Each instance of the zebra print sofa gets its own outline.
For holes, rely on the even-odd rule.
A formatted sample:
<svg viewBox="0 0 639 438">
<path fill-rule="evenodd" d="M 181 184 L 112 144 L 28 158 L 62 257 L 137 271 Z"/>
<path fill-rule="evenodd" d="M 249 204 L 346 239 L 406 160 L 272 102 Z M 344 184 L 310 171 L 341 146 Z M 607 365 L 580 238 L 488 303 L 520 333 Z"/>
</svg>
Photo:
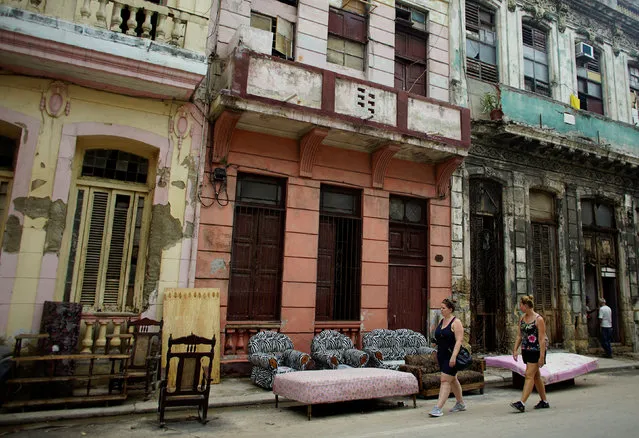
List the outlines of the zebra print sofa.
<svg viewBox="0 0 639 438">
<path fill-rule="evenodd" d="M 368 354 L 363 351 L 354 348 L 352 340 L 343 334 L 333 330 L 325 330 L 315 336 L 311 344 L 311 356 L 320 369 L 336 369 L 344 366 L 357 368 L 366 366 L 369 359 Z"/>
<path fill-rule="evenodd" d="M 382 368 L 394 370 L 398 369 L 400 365 L 404 365 L 406 356 L 416 354 L 429 354 L 437 350 L 433 348 L 429 347 L 426 338 L 420 333 L 407 329 L 390 330 L 384 329 L 375 329 L 364 334 L 363 339 L 363 350 L 370 356 L 369 365 L 371 367 Z"/>
<path fill-rule="evenodd" d="M 266 389 L 272 389 L 274 377 L 275 375 L 297 371 L 302 371 L 306 369 L 310 362 L 310 357 L 308 354 L 295 350 L 292 342 L 290 338 L 284 334 L 271 331 L 261 331 L 250 338 L 248 345 L 249 360 L 253 365 L 251 372 L 251 381 L 255 384 Z"/>
</svg>

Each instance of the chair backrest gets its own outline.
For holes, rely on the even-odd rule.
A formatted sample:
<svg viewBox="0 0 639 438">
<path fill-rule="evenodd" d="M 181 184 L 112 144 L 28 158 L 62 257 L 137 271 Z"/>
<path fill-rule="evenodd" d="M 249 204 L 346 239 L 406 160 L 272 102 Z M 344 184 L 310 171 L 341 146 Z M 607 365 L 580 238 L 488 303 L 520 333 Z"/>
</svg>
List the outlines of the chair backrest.
<svg viewBox="0 0 639 438">
<path fill-rule="evenodd" d="M 282 352 L 290 349 L 294 349 L 293 343 L 287 335 L 273 331 L 261 331 L 250 338 L 248 345 L 248 353 L 251 354 L 259 352 L 268 353 Z"/>
<path fill-rule="evenodd" d="M 400 347 L 412 347 L 416 348 L 423 347 L 428 347 L 429 345 L 424 335 L 418 332 L 408 329 L 399 329 L 395 331 Z"/>
<path fill-rule="evenodd" d="M 392 330 L 384 329 L 375 329 L 371 331 L 364 334 L 362 340 L 362 344 L 364 349 L 371 347 L 380 348 L 397 348 L 401 346 L 399 339 L 396 332 Z"/>
<path fill-rule="evenodd" d="M 137 320 L 128 322 L 129 330 L 133 335 L 133 341 L 130 353 L 131 357 L 129 369 L 141 369 L 146 367 L 147 358 L 157 356 L 161 354 L 162 336 L 162 331 L 163 321 L 158 321 L 147 318 L 142 318 Z"/>
<path fill-rule="evenodd" d="M 314 352 L 329 350 L 345 350 L 355 348 L 352 340 L 345 335 L 334 330 L 324 330 L 313 338 L 311 346 L 311 351 Z"/>
<path fill-rule="evenodd" d="M 215 336 L 209 339 L 192 334 L 191 335 L 174 339 L 170 334 L 168 342 L 166 374 L 167 386 L 167 392 L 172 395 L 208 394 L 210 383 L 216 341 Z M 186 351 L 176 351 L 175 346 L 184 346 L 177 349 Z"/>
</svg>

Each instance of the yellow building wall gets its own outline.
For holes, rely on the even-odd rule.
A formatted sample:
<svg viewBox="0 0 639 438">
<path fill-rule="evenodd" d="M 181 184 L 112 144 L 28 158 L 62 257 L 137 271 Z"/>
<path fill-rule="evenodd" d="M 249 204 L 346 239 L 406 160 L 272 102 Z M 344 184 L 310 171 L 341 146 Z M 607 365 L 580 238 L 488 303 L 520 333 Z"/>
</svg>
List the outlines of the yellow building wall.
<svg viewBox="0 0 639 438">
<path fill-rule="evenodd" d="M 68 116 L 64 112 L 58 117 L 52 117 L 41 109 L 41 101 L 53 80 L 48 80 L 6 75 L 0 83 L 0 106 L 26 115 L 41 120 L 40 132 L 27 132 L 28 136 L 37 135 L 37 144 L 35 157 L 29 178 L 29 197 L 42 198 L 52 198 L 63 125 L 73 123 L 94 122 L 132 127 L 164 137 L 169 137 L 173 145 L 171 157 L 162 157 L 170 167 L 170 178 L 167 182 L 171 215 L 180 221 L 183 228 L 187 199 L 189 168 L 183 164 L 188 155 L 199 151 L 200 144 L 191 145 L 191 136 L 185 137 L 178 148 L 178 141 L 170 126 L 170 119 L 184 102 L 164 101 L 130 97 L 69 85 L 68 92 L 70 105 Z M 11 337 L 18 333 L 32 331 L 40 268 L 44 252 L 47 218 L 33 219 L 25 215 L 23 219 L 23 227 L 15 279 L 6 329 L 0 336 Z M 178 287 L 179 269 L 182 247 L 182 240 L 171 247 L 163 250 L 158 288 L 160 292 L 167 287 Z M 57 281 L 55 300 L 63 299 L 62 281 Z M 58 280 L 66 271 L 66 260 L 60 259 L 58 270 Z M 67 225 L 62 247 L 70 232 Z M 15 179 L 22 177 L 16 174 Z"/>
</svg>

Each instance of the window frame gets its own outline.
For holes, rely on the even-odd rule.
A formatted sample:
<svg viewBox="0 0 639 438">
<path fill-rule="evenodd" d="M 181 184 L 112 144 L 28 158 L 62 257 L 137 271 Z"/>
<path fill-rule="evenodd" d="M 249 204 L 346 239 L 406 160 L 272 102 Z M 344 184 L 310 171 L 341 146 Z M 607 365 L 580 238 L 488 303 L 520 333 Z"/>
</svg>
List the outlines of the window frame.
<svg viewBox="0 0 639 438">
<path fill-rule="evenodd" d="M 490 9 L 475 1 L 468 0 L 465 2 L 466 8 L 466 12 L 464 20 L 464 26 L 466 37 L 466 75 L 474 79 L 496 84 L 500 82 L 499 71 L 499 67 L 497 27 L 497 15 L 494 10 Z M 494 52 L 494 64 L 481 59 L 481 47 L 490 47 Z M 478 44 L 477 58 L 469 57 L 469 41 Z M 486 23 L 482 23 L 481 13 L 489 14 L 491 18 L 490 29 L 485 28 Z M 491 32 L 493 36 L 493 44 L 489 43 L 482 35 L 482 31 L 487 32 Z M 469 23 L 469 14 L 473 13 L 471 9 L 476 10 L 477 14 L 477 19 L 475 23 Z"/>
<path fill-rule="evenodd" d="M 128 283 L 131 261 L 130 254 L 127 252 L 126 278 L 118 296 L 118 309 L 114 311 L 108 310 L 109 314 L 124 314 L 139 313 L 142 308 L 145 277 L 148 261 L 148 243 L 152 214 L 157 158 L 152 151 L 125 146 L 120 147 L 108 144 L 97 145 L 78 145 L 73 163 L 73 178 L 70 189 L 66 219 L 56 283 L 56 299 L 79 303 L 82 291 L 78 289 L 79 269 L 87 241 L 84 236 L 90 227 L 89 194 L 92 190 L 108 191 L 113 203 L 118 193 L 132 195 L 131 215 L 136 214 L 138 196 L 144 196 L 136 270 L 131 305 L 127 310 Z M 92 176 L 82 176 L 82 166 L 86 152 L 93 149 L 106 149 L 127 152 L 148 159 L 147 183 L 127 182 Z M 83 189 L 85 193 L 82 203 L 82 216 L 78 239 L 72 268 L 68 267 L 72 256 L 72 237 L 78 201 L 78 192 Z M 135 224 L 132 216 L 126 233 L 129 251 L 134 240 Z M 66 287 L 69 268 L 71 270 L 72 280 L 70 294 L 66 295 Z M 98 306 L 82 310 L 91 313 L 102 310 L 104 306 L 103 302 Z M 108 258 L 100 262 L 101 266 L 100 271 L 106 275 Z M 99 294 L 96 290 L 96 301 Z M 113 221 L 111 217 L 106 219 Z"/>
<path fill-rule="evenodd" d="M 527 91 L 547 97 L 552 97 L 552 92 L 550 84 L 550 66 L 548 52 L 548 34 L 547 30 L 532 25 L 526 22 L 522 22 L 522 43 L 524 66 L 524 86 Z M 542 52 L 536 46 L 539 41 L 535 38 L 538 34 L 543 36 L 543 46 L 545 58 L 545 63 L 538 61 L 536 56 L 537 52 Z M 544 81 L 537 78 L 537 66 L 540 65 L 545 69 L 548 80 Z M 533 76 L 526 75 L 526 61 L 532 62 L 533 67 Z M 526 43 L 525 33 L 526 29 L 530 31 L 531 44 Z M 526 52 L 526 47 L 532 49 L 533 53 L 532 59 Z M 531 81 L 531 89 L 528 89 L 528 81 Z"/>
<path fill-rule="evenodd" d="M 411 21 L 396 18 L 395 23 L 395 46 L 394 50 L 395 64 L 394 78 L 398 78 L 397 64 L 402 65 L 403 69 L 401 73 L 403 73 L 401 80 L 404 85 L 402 91 L 410 92 L 417 95 L 427 97 L 429 88 L 429 43 L 430 35 L 427 29 L 429 17 L 428 11 L 413 6 L 402 2 L 396 2 L 395 10 L 402 9 L 410 14 Z M 424 59 L 413 57 L 408 53 L 400 53 L 398 50 L 398 34 L 406 35 L 410 38 L 421 40 L 423 42 L 425 55 Z M 413 87 L 418 83 L 419 77 L 410 84 L 409 81 L 410 68 L 416 66 L 423 70 L 420 76 L 423 76 L 424 89 L 413 91 Z M 412 21 L 412 16 L 415 11 L 424 15 L 424 29 L 418 29 L 411 25 Z M 407 41 L 407 47 L 406 52 L 410 52 L 410 41 Z M 400 89 L 395 83 L 395 89 Z"/>
<path fill-rule="evenodd" d="M 295 23 L 289 21 L 279 16 L 274 17 L 264 13 L 253 10 L 251 10 L 250 15 L 251 21 L 254 16 L 270 20 L 270 30 L 267 30 L 272 34 L 271 45 L 271 55 L 288 60 L 294 60 L 295 42 Z M 283 34 L 278 34 L 277 30 L 278 28 L 278 18 L 290 24 L 292 37 L 290 40 L 290 55 L 277 50 L 277 36 Z M 255 26 L 250 24 L 251 27 L 262 30 L 266 30 Z"/>
<path fill-rule="evenodd" d="M 582 66 L 577 65 L 577 94 L 580 101 L 580 109 L 604 116 L 606 115 L 606 111 L 604 95 L 604 76 L 602 70 L 602 55 L 600 51 L 594 48 L 595 61 L 588 61 Z M 599 102 L 601 106 L 601 112 L 588 108 L 588 100 L 591 99 Z M 599 87 L 601 98 L 589 92 L 591 83 L 594 87 Z M 600 81 L 598 82 L 588 75 L 589 71 L 599 75 Z M 579 74 L 582 69 L 586 71 L 585 75 Z M 584 92 L 579 89 L 583 86 L 586 91 Z"/>
<path fill-rule="evenodd" d="M 368 16 L 365 16 L 331 6 L 329 9 L 329 15 L 327 45 L 327 52 L 326 59 L 328 63 L 338 65 L 360 71 L 365 71 L 366 67 L 368 35 Z M 362 68 L 349 67 L 346 63 L 347 55 L 358 59 L 362 59 Z M 347 52 L 346 47 L 347 43 L 355 44 L 361 50 L 362 56 L 360 57 L 351 53 Z M 329 60 L 329 51 L 342 54 L 343 63 L 339 63 Z M 330 40 L 335 41 L 343 42 L 344 50 L 342 51 L 330 47 Z M 353 27 L 348 25 L 349 22 L 359 22 L 363 28 L 358 32 L 353 30 Z"/>
</svg>

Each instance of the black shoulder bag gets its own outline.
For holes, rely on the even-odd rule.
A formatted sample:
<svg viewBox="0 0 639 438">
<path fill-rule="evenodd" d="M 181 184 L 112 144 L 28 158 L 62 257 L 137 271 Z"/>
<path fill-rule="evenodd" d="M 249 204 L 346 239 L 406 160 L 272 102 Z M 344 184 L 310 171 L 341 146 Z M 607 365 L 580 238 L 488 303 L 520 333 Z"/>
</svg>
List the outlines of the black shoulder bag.
<svg viewBox="0 0 639 438">
<path fill-rule="evenodd" d="M 469 351 L 463 346 L 461 346 L 456 359 L 456 363 L 455 368 L 459 371 L 464 370 L 471 366 L 472 362 L 472 357 Z M 452 356 L 453 349 L 448 350 Z"/>
</svg>

